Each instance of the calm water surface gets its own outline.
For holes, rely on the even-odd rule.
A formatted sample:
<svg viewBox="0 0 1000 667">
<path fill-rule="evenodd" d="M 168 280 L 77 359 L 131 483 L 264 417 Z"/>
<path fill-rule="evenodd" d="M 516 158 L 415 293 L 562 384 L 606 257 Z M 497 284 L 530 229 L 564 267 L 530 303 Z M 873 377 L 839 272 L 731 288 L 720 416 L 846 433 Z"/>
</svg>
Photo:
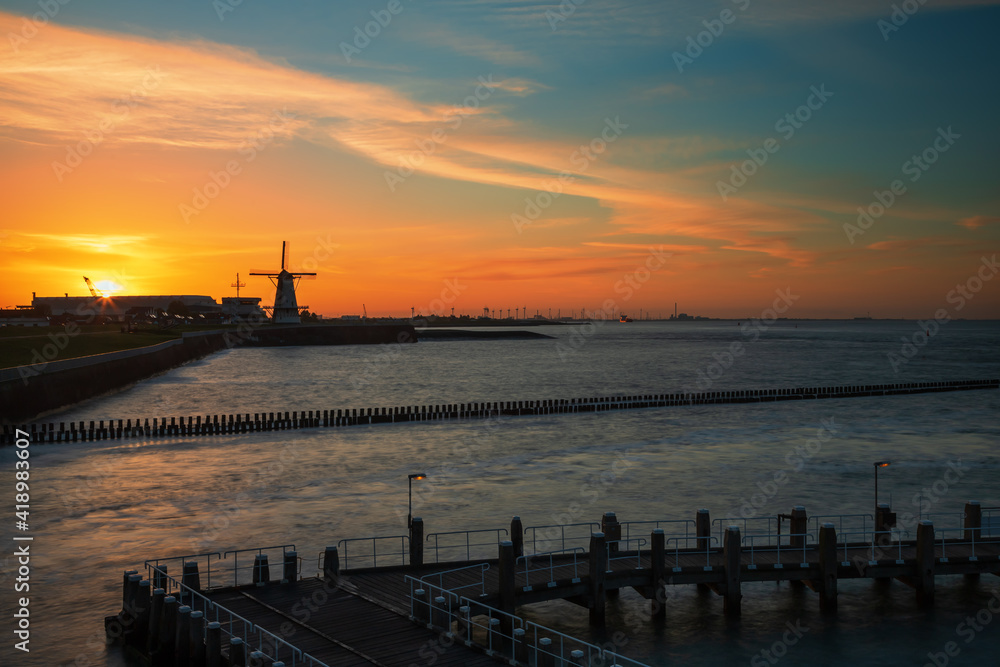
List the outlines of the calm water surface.
<svg viewBox="0 0 1000 667">
<path fill-rule="evenodd" d="M 407 472 L 427 472 L 414 504 L 431 532 L 504 526 L 518 513 L 526 526 L 597 519 L 611 509 L 623 520 L 690 518 L 702 506 L 716 517 L 785 512 L 802 503 L 812 515 L 869 512 L 873 502 L 871 462 L 885 457 L 894 463 L 880 473 L 880 496 L 901 513 L 930 510 L 938 526 L 952 524 L 968 498 L 1000 507 L 1000 392 L 982 391 L 757 405 L 675 408 L 463 422 L 402 424 L 206 438 L 32 446 L 32 652 L 15 652 L 10 638 L 0 645 L 0 665 L 126 665 L 117 649 L 104 649 L 102 617 L 118 610 L 121 572 L 149 558 L 292 542 L 306 556 L 344 538 L 404 533 Z M 1000 377 L 999 324 L 951 321 L 896 370 L 887 359 L 919 330 L 910 322 L 779 322 L 753 339 L 732 323 L 638 323 L 543 328 L 554 340 L 424 342 L 413 346 L 247 349 L 224 352 L 50 417 L 53 421 L 243 413 L 704 390 Z M 816 594 L 781 584 L 745 584 L 742 620 L 735 624 L 722 617 L 722 599 L 685 586 L 673 588 L 664 624 L 641 619 L 646 602 L 630 591 L 609 604 L 609 626 L 626 632 L 625 654 L 652 664 L 744 665 L 780 639 L 790 623 L 809 630 L 788 651 L 787 664 L 843 665 L 923 664 L 951 640 L 959 643 L 952 665 L 998 665 L 1000 618 L 983 625 L 968 644 L 955 628 L 985 608 L 1000 580 L 986 576 L 977 584 L 939 577 L 936 608 L 922 612 L 903 583 L 841 582 L 840 609 L 835 617 L 820 616 Z M 521 610 L 525 615 L 571 634 L 588 635 L 586 609 L 556 601 Z M 11 618 L 14 563 L 5 547 L 0 574 L 2 616 Z M 930 499 L 920 494 L 942 480 L 949 463 L 963 471 L 959 480 Z M 797 450 L 824 429 L 829 436 L 814 454 L 793 466 Z M 0 451 L 5 480 L 13 469 L 13 449 Z M 769 486 L 776 472 L 786 472 L 787 483 Z M 10 520 L 3 527 L 4 543 L 11 544 Z M 729 358 L 734 342 L 742 343 L 742 354 Z"/>
</svg>

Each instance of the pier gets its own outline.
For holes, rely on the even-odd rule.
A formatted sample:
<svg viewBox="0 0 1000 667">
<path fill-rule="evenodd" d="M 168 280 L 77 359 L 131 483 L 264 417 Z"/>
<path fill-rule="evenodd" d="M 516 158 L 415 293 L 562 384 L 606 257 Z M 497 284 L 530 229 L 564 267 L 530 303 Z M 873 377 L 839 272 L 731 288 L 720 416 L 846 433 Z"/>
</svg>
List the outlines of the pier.
<svg viewBox="0 0 1000 667">
<path fill-rule="evenodd" d="M 801 505 L 786 514 L 752 518 L 712 518 L 705 508 L 689 519 L 620 520 L 614 512 L 606 512 L 599 522 L 525 527 L 518 516 L 503 528 L 427 533 L 422 519 L 414 517 L 407 534 L 343 539 L 316 555 L 300 555 L 293 544 L 149 560 L 144 563 L 145 572 L 124 571 L 122 611 L 105 619 L 106 634 L 159 665 L 262 666 L 407 665 L 415 664 L 466 665 L 506 664 L 539 667 L 578 665 L 642 666 L 622 653 L 624 632 L 606 628 L 607 642 L 592 643 L 520 618 L 516 610 L 526 604 L 562 599 L 588 609 L 592 626 L 604 627 L 607 601 L 630 587 L 650 601 L 648 623 L 663 623 L 671 586 L 694 585 L 715 592 L 727 617 L 753 612 L 742 605 L 742 585 L 757 582 L 786 582 L 815 591 L 820 610 L 836 614 L 839 581 L 848 579 L 897 580 L 914 589 L 916 605 L 933 605 L 937 576 L 962 575 L 974 581 L 983 575 L 1000 575 L 1000 510 L 969 501 L 960 514 L 929 516 L 910 528 L 896 526 L 896 515 L 883 503 L 874 514 L 810 516 Z"/>
<path fill-rule="evenodd" d="M 4 424 L 0 444 L 14 445 L 18 429 L 27 434 L 32 443 L 77 442 L 148 438 L 213 436 L 314 428 L 330 428 L 363 425 L 425 421 L 465 420 L 534 415 L 585 413 L 651 408 L 776 402 L 783 401 L 837 399 L 996 389 L 1000 388 L 1000 379 L 933 382 L 737 390 L 690 393 L 652 394 L 559 399 L 480 402 L 382 407 L 301 410 L 196 416 L 147 417 L 22 425 L 18 427 Z"/>
</svg>

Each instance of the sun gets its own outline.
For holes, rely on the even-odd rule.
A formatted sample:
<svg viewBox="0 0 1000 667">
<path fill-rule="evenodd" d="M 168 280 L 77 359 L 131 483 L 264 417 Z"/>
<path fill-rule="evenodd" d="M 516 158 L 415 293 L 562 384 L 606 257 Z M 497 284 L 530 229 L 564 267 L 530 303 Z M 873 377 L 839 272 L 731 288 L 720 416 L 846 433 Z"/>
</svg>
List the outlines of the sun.
<svg viewBox="0 0 1000 667">
<path fill-rule="evenodd" d="M 95 286 L 100 292 L 106 296 L 111 296 L 125 289 L 115 281 L 108 279 L 96 281 Z"/>
</svg>

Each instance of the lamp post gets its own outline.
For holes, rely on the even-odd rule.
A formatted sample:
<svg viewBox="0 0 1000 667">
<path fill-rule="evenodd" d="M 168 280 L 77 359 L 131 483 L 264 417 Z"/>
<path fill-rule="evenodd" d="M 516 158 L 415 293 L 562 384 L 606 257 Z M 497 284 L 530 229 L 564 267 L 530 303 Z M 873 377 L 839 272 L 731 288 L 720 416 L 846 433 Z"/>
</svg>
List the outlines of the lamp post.
<svg viewBox="0 0 1000 667">
<path fill-rule="evenodd" d="M 407 524 L 408 530 L 412 525 L 412 482 L 414 479 L 421 480 L 426 478 L 426 474 L 422 473 L 408 474 L 408 520 Z"/>
<path fill-rule="evenodd" d="M 877 514 L 878 508 L 878 469 L 882 467 L 886 467 L 890 465 L 890 461 L 877 461 L 873 463 L 875 470 L 875 509 Z"/>
</svg>

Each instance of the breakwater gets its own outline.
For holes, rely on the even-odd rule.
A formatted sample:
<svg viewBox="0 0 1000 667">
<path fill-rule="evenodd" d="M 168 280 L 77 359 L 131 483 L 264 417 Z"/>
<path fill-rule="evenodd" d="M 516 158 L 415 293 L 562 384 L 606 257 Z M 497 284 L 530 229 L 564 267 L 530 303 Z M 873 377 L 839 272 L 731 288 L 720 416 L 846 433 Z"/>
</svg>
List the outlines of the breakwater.
<svg viewBox="0 0 1000 667">
<path fill-rule="evenodd" d="M 1000 379 L 952 381 L 774 389 L 755 389 L 690 393 L 654 394 L 542 400 L 480 402 L 406 406 L 302 410 L 195 416 L 148 417 L 100 420 L 22 425 L 18 428 L 4 424 L 0 444 L 13 444 L 17 437 L 26 437 L 35 443 L 69 442 L 158 437 L 212 436 L 309 428 L 353 426 L 404 422 L 494 418 L 504 416 L 515 416 L 597 412 L 632 409 L 771 402 L 795 400 L 815 400 L 996 389 L 1000 388 Z"/>
<path fill-rule="evenodd" d="M 2 408 L 2 421 L 6 424 L 32 418 L 33 416 L 117 390 L 156 374 L 232 346 L 227 342 L 226 334 L 217 332 L 187 334 L 180 338 L 145 347 L 0 370 L 0 404 Z"/>
</svg>

